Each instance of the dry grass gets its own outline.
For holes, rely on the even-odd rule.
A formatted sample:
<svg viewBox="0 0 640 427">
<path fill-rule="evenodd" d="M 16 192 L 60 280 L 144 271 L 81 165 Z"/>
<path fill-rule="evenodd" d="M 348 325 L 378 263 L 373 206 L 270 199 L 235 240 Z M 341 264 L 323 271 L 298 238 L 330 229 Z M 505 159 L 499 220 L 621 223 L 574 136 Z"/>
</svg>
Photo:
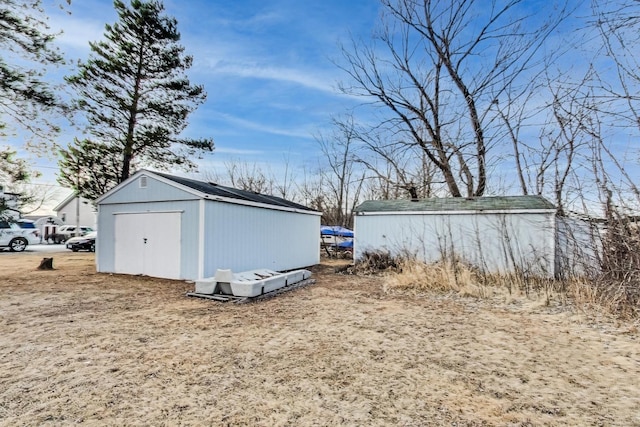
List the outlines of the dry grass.
<svg viewBox="0 0 640 427">
<path fill-rule="evenodd" d="M 489 300 L 493 303 L 500 301 L 510 303 L 518 302 L 534 306 L 567 305 L 577 305 L 586 310 L 602 310 L 611 313 L 618 313 L 610 309 L 597 298 L 597 294 L 590 285 L 574 280 L 564 282 L 548 278 L 518 274 L 491 274 L 482 272 L 466 263 L 458 260 L 443 260 L 429 264 L 411 259 L 397 259 L 395 261 L 396 268 L 384 272 L 383 290 L 392 294 L 399 292 L 415 295 L 426 292 L 454 293 L 462 297 L 470 297 Z M 374 270 L 368 265 L 368 270 Z"/>
<path fill-rule="evenodd" d="M 315 267 L 316 284 L 255 304 L 235 305 L 188 298 L 183 294 L 194 287 L 183 282 L 95 273 L 92 254 L 54 254 L 55 271 L 37 271 L 38 255 L 0 253 L 0 425 L 249 425 L 253 426 L 316 425 L 470 425 L 594 425 L 623 426 L 640 425 L 640 392 L 636 384 L 640 369 L 640 341 L 632 324 L 593 321 L 582 314 L 539 307 L 523 309 L 517 304 L 489 305 L 485 301 L 440 294 L 390 294 L 383 292 L 383 278 L 334 275 L 335 261 Z"/>
<path fill-rule="evenodd" d="M 394 289 L 406 290 L 416 292 L 433 291 L 446 292 L 453 291 L 464 295 L 482 297 L 486 296 L 486 291 L 478 287 L 479 279 L 472 269 L 462 263 L 447 260 L 429 264 L 412 260 L 400 260 L 397 271 L 387 275 L 384 286 L 387 291 Z"/>
<path fill-rule="evenodd" d="M 550 304 L 552 299 L 566 301 L 566 293 L 562 284 L 553 280 L 539 277 L 525 277 L 520 274 L 490 274 L 482 272 L 466 263 L 459 260 L 453 260 L 447 259 L 429 264 L 412 259 L 396 259 L 397 268 L 385 274 L 384 289 L 387 292 L 403 291 L 412 294 L 424 292 L 452 292 L 461 296 L 485 299 L 501 299 L 509 301 L 524 297 L 531 301 L 539 301 L 545 304 Z"/>
</svg>

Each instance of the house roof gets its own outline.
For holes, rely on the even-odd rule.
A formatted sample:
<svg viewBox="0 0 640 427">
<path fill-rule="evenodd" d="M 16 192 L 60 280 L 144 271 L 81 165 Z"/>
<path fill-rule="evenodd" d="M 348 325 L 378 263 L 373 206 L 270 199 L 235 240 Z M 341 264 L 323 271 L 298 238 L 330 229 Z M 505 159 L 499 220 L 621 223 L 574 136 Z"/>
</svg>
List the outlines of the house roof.
<svg viewBox="0 0 640 427">
<path fill-rule="evenodd" d="M 498 196 L 492 197 L 450 198 L 437 198 L 410 200 L 411 199 L 391 200 L 367 200 L 354 209 L 355 213 L 390 212 L 441 212 L 464 211 L 509 211 L 518 210 L 522 211 L 555 210 L 555 206 L 542 196 Z"/>
<path fill-rule="evenodd" d="M 77 195 L 76 192 L 73 192 L 64 199 L 56 206 L 53 209 L 54 212 L 57 212 L 61 210 L 69 203 L 76 198 Z"/>
<path fill-rule="evenodd" d="M 205 182 L 158 172 L 151 173 L 206 194 L 216 196 L 258 203 L 315 212 L 315 210 L 300 204 L 278 197 L 238 189 L 224 186 L 214 183 L 209 183 Z"/>
</svg>

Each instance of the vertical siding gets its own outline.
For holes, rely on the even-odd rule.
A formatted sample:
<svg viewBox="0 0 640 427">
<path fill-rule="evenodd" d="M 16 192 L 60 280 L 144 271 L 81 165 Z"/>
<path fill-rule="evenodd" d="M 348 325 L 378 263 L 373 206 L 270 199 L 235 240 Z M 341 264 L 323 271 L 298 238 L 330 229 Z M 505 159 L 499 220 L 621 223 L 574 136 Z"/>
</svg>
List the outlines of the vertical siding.
<svg viewBox="0 0 640 427">
<path fill-rule="evenodd" d="M 486 214 L 448 214 L 373 215 L 359 215 L 355 217 L 355 257 L 360 259 L 366 251 L 383 251 L 396 255 L 407 254 L 428 262 L 434 262 L 445 256 L 455 255 L 488 271 L 512 271 L 516 268 L 523 268 L 538 274 L 551 275 L 555 274 L 555 228 L 554 215 L 550 213 Z"/>
<path fill-rule="evenodd" d="M 577 277 L 599 272 L 603 253 L 602 238 L 605 229 L 602 224 L 592 223 L 575 218 L 560 217 L 556 219 L 557 228 L 556 249 L 557 247 L 556 268 L 557 272 L 564 277 Z"/>
<path fill-rule="evenodd" d="M 319 263 L 320 230 L 320 215 L 315 215 L 273 210 L 219 202 L 208 201 L 206 204 L 204 277 L 214 276 L 216 269 L 230 269 L 238 271 L 260 268 L 267 268 L 280 271 L 301 268 Z"/>
</svg>

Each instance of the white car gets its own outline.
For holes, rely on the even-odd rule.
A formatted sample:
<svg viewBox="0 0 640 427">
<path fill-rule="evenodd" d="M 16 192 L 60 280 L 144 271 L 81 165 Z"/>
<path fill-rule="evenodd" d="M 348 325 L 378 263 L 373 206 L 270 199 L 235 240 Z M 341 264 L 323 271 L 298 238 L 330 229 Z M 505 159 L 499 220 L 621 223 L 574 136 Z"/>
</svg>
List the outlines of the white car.
<svg viewBox="0 0 640 427">
<path fill-rule="evenodd" d="M 21 252 L 25 250 L 29 243 L 28 237 L 27 235 L 29 230 L 20 228 L 17 224 L 4 221 L 0 221 L 0 247 L 9 249 L 14 252 Z"/>
<path fill-rule="evenodd" d="M 27 219 L 20 219 L 16 222 L 19 227 L 25 231 L 25 235 L 30 245 L 40 244 L 41 242 L 40 230 L 36 227 L 35 222 Z"/>
</svg>

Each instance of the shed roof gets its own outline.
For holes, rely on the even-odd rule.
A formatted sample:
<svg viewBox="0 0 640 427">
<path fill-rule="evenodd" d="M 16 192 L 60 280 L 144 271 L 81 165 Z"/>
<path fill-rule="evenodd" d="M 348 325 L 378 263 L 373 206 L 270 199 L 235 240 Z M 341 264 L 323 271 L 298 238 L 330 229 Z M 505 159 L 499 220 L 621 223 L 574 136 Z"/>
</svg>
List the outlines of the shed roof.
<svg viewBox="0 0 640 427">
<path fill-rule="evenodd" d="M 491 197 L 451 198 L 437 198 L 410 200 L 411 199 L 388 200 L 374 200 L 366 201 L 355 208 L 355 212 L 365 213 L 370 212 L 441 212 L 464 211 L 498 211 L 521 210 L 531 211 L 542 210 L 555 210 L 555 206 L 550 202 L 541 196 L 497 196 Z"/>
<path fill-rule="evenodd" d="M 313 212 L 317 212 L 315 210 L 303 205 L 278 197 L 238 189 L 191 179 L 158 172 L 151 172 L 154 174 L 197 191 L 205 194 L 250 202 L 258 203 Z"/>
</svg>

